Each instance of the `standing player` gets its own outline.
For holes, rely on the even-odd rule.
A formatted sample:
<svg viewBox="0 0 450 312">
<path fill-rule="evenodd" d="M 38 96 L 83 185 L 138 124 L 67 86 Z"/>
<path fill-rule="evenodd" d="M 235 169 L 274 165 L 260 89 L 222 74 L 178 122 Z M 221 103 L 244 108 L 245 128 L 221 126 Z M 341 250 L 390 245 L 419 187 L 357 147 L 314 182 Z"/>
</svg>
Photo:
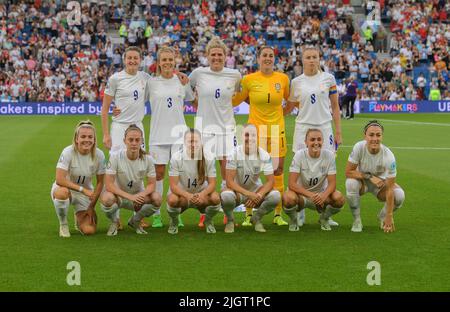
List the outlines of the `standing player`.
<svg viewBox="0 0 450 312">
<path fill-rule="evenodd" d="M 381 228 L 387 233 L 395 231 L 393 216 L 393 212 L 402 206 L 405 199 L 405 194 L 403 190 L 395 181 L 397 172 L 395 158 L 391 150 L 382 144 L 384 128 L 378 121 L 374 120 L 368 123 L 364 128 L 365 140 L 356 143 L 348 159 L 346 170 L 346 187 L 347 197 L 354 221 L 351 232 L 361 232 L 363 228 L 360 215 L 360 197 L 369 191 L 380 201 L 385 203 L 378 215 Z"/>
<path fill-rule="evenodd" d="M 233 111 L 232 98 L 239 85 L 241 77 L 240 73 L 236 70 L 224 67 L 227 53 L 227 46 L 218 38 L 213 38 L 206 47 L 206 51 L 209 64 L 209 67 L 201 67 L 194 70 L 189 76 L 191 87 L 196 91 L 198 99 L 198 109 L 195 124 L 195 128 L 201 131 L 202 138 L 207 158 L 215 158 L 219 160 L 221 169 L 222 183 L 223 188 L 226 183 L 226 159 L 232 152 L 235 145 L 235 129 L 236 125 Z M 202 214 L 199 225 L 202 228 L 205 215 Z"/>
<path fill-rule="evenodd" d="M 336 83 L 334 76 L 320 70 L 320 53 L 319 48 L 312 46 L 305 46 L 302 50 L 302 60 L 304 69 L 304 73 L 292 80 L 289 99 L 291 108 L 293 105 L 299 105 L 299 110 L 296 122 L 293 141 L 293 152 L 295 153 L 299 150 L 305 148 L 305 136 L 308 129 L 313 128 L 321 130 L 323 137 L 323 148 L 331 151 L 336 152 L 337 148 L 342 142 L 340 113 Z M 302 226 L 305 220 L 304 210 L 299 216 L 298 226 Z M 329 221 L 330 225 L 337 226 L 338 224 L 330 218 Z M 332 120 L 335 128 L 335 134 L 333 137 Z"/>
<path fill-rule="evenodd" d="M 167 197 L 167 208 L 170 219 L 170 223 L 168 231 L 171 234 L 178 234 L 178 216 L 188 208 L 194 206 L 201 212 L 205 214 L 206 233 L 216 233 L 212 218 L 220 209 L 220 195 L 215 191 L 216 181 L 215 160 L 205 157 L 203 150 L 200 132 L 196 129 L 189 129 L 184 136 L 184 144 L 183 149 L 178 151 L 172 155 L 169 172 L 170 192 Z"/>
<path fill-rule="evenodd" d="M 90 121 L 81 121 L 76 127 L 72 145 L 66 147 L 63 151 L 57 164 L 56 175 L 56 180 L 53 184 L 51 191 L 51 195 L 60 224 L 59 236 L 64 237 L 70 237 L 69 228 L 67 222 L 68 209 L 70 204 L 74 205 L 76 216 L 76 223 L 77 227 L 82 234 L 94 234 L 96 230 L 97 218 L 96 219 L 95 206 L 97 201 L 103 188 L 103 182 L 105 170 L 104 165 L 105 156 L 101 150 L 96 147 L 96 134 L 94 126 Z M 96 187 L 94 188 L 92 182 L 92 177 L 96 175 Z"/>
<path fill-rule="evenodd" d="M 284 118 L 283 105 L 283 100 L 287 100 L 289 95 L 289 79 L 286 74 L 274 71 L 275 54 L 273 48 L 266 46 L 262 46 L 258 52 L 258 57 L 259 71 L 255 73 L 247 75 L 242 79 L 240 91 L 233 99 L 233 104 L 238 105 L 249 97 L 250 110 L 248 123 L 255 124 L 258 130 L 259 142 L 259 146 L 268 151 L 273 159 L 274 169 L 274 188 L 282 194 L 284 190 L 284 177 L 283 173 L 284 165 L 284 158 L 286 154 L 286 142 Z M 288 225 L 281 217 L 282 206 L 281 201 L 275 209 L 275 213 L 273 223 L 279 225 Z M 251 225 L 250 221 L 252 208 L 247 207 L 247 215 L 243 225 L 247 226 Z"/>
<path fill-rule="evenodd" d="M 158 50 L 157 57 L 157 73 L 156 77 L 151 77 L 148 81 L 148 91 L 152 114 L 150 125 L 149 150 L 152 156 L 155 160 L 156 178 L 156 190 L 162 197 L 163 191 L 163 183 L 166 166 L 169 162 L 172 154 L 181 148 L 183 141 L 183 135 L 187 129 L 184 117 L 184 109 L 183 111 L 184 100 L 193 101 L 195 98 L 189 85 L 183 86 L 178 77 L 174 75 L 175 61 L 175 51 L 169 47 L 163 47 Z M 163 227 L 159 209 L 153 217 L 153 227 Z M 183 227 L 183 224 L 180 217 L 178 225 Z"/>
<path fill-rule="evenodd" d="M 103 143 L 105 147 L 113 152 L 117 151 L 125 147 L 123 139 L 125 131 L 131 124 L 135 124 L 144 132 L 144 128 L 142 123 L 145 113 L 145 94 L 147 81 L 150 77 L 147 73 L 138 70 L 142 59 L 140 48 L 133 46 L 126 49 L 123 55 L 123 60 L 125 65 L 125 69 L 112 75 L 109 79 L 105 91 L 101 113 L 103 137 Z M 120 113 L 112 117 L 111 132 L 108 125 L 108 113 L 113 100 L 115 107 L 120 108 Z"/>
<path fill-rule="evenodd" d="M 243 138 L 244 144 L 237 147 L 232 157 L 227 162 L 226 180 L 228 189 L 224 190 L 221 194 L 222 206 L 227 218 L 227 222 L 225 228 L 225 233 L 234 233 L 234 221 L 233 210 L 237 205 L 244 204 L 248 209 L 257 209 L 257 211 L 250 221 L 255 225 L 255 230 L 259 232 L 266 232 L 261 221 L 262 217 L 272 211 L 281 201 L 281 196 L 278 190 L 273 190 L 274 180 L 272 161 L 268 152 L 258 146 L 257 131 L 256 126 L 249 124 L 243 128 Z M 261 173 L 265 176 L 266 180 L 263 185 L 260 178 Z"/>
<path fill-rule="evenodd" d="M 151 216 L 154 212 L 158 210 L 161 204 L 161 196 L 155 191 L 156 175 L 154 165 L 149 155 L 142 149 L 143 131 L 136 125 L 130 125 L 125 131 L 124 138 L 125 148 L 111 154 L 106 170 L 106 177 L 105 179 L 106 191 L 102 193 L 101 200 L 101 205 L 102 209 L 111 222 L 107 234 L 109 236 L 117 235 L 118 225 L 118 221 L 116 212 L 121 208 L 125 208 L 136 212 L 129 220 L 128 225 L 135 229 L 137 234 L 147 234 L 140 223 L 143 218 Z M 146 188 L 144 186 L 144 181 L 146 177 L 148 181 Z"/>
<path fill-rule="evenodd" d="M 335 153 L 323 148 L 323 137 L 320 129 L 309 129 L 306 134 L 305 141 L 307 148 L 299 150 L 295 154 L 290 167 L 289 182 L 289 190 L 286 191 L 283 197 L 284 209 L 290 218 L 289 227 L 290 231 L 299 231 L 297 213 L 305 208 L 309 208 L 318 211 L 320 214 L 319 222 L 322 230 L 329 231 L 331 230 L 328 220 L 333 215 L 339 212 L 345 202 L 345 198 L 340 192 L 336 190 L 336 174 Z"/>
</svg>

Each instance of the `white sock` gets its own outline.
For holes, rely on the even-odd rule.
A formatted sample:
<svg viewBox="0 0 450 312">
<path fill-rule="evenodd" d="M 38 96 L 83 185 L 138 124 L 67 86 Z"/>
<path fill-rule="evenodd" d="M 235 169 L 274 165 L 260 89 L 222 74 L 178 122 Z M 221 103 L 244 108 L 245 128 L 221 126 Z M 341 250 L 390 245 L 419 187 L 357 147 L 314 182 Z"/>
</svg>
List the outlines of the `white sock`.
<svg viewBox="0 0 450 312">
<path fill-rule="evenodd" d="M 68 221 L 67 220 L 67 216 L 70 203 L 70 200 L 68 199 L 65 200 L 53 199 L 53 201 L 56 213 L 59 220 L 60 225 L 67 225 Z"/>
<path fill-rule="evenodd" d="M 328 219 L 333 215 L 336 214 L 341 211 L 340 210 L 339 208 L 332 207 L 331 205 L 327 205 L 323 215 L 325 219 L 329 220 Z"/>
<path fill-rule="evenodd" d="M 115 203 L 110 207 L 108 207 L 102 204 L 100 205 L 102 210 L 106 213 L 105 214 L 110 221 L 112 222 L 116 222 L 119 220 L 118 215 L 118 211 L 120 210 L 117 203 Z"/>
<path fill-rule="evenodd" d="M 161 195 L 161 199 L 163 195 L 163 181 L 165 180 L 161 179 L 163 180 L 157 180 L 156 183 L 156 189 L 155 191 Z M 153 215 L 160 215 L 160 209 L 158 208 Z"/>
</svg>

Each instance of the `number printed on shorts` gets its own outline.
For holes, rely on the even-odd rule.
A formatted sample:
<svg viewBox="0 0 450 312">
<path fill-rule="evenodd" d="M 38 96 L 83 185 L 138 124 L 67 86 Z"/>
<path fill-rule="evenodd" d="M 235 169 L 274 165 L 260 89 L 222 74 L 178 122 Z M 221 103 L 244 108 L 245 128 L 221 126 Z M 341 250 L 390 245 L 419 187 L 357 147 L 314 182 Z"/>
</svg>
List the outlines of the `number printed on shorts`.
<svg viewBox="0 0 450 312">
<path fill-rule="evenodd" d="M 131 189 L 133 185 L 133 181 L 131 181 L 126 185 Z"/>
<path fill-rule="evenodd" d="M 315 177 L 317 178 L 311 178 L 309 182 L 309 186 L 314 186 L 318 183 L 319 179 L 320 178 Z"/>
<path fill-rule="evenodd" d="M 197 187 L 197 179 L 193 179 L 192 182 L 190 178 L 188 180 L 188 188 L 195 187 Z"/>
<path fill-rule="evenodd" d="M 246 184 L 250 176 L 249 174 L 245 174 L 244 179 L 244 184 Z"/>
<path fill-rule="evenodd" d="M 334 139 L 333 141 L 333 136 L 331 133 L 329 139 L 329 144 L 332 145 L 333 145 Z"/>
<path fill-rule="evenodd" d="M 134 90 L 133 95 L 135 101 L 138 100 L 139 95 L 138 90 Z"/>
<path fill-rule="evenodd" d="M 312 94 L 310 98 L 311 100 L 311 104 L 315 104 L 316 100 L 316 95 L 314 94 Z"/>
<path fill-rule="evenodd" d="M 215 90 L 215 97 L 216 99 L 220 98 L 220 89 L 221 88 Z"/>
<path fill-rule="evenodd" d="M 235 135 L 233 141 L 234 147 L 237 147 L 238 144 L 236 136 Z"/>
<path fill-rule="evenodd" d="M 77 184 L 84 184 L 85 180 L 86 177 L 84 176 L 79 176 L 77 182 Z"/>
<path fill-rule="evenodd" d="M 172 102 L 172 98 L 170 96 L 168 99 L 167 97 L 168 108 L 171 108 L 173 104 Z"/>
</svg>

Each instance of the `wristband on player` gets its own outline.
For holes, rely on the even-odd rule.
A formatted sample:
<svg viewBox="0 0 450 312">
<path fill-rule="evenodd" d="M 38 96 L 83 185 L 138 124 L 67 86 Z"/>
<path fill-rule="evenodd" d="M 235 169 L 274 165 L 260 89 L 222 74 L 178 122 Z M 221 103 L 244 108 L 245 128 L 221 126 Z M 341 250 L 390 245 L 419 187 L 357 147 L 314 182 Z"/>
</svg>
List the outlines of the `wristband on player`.
<svg viewBox="0 0 450 312">
<path fill-rule="evenodd" d="M 372 178 L 372 174 L 368 173 L 364 173 L 363 175 L 364 179 L 368 179 Z"/>
</svg>

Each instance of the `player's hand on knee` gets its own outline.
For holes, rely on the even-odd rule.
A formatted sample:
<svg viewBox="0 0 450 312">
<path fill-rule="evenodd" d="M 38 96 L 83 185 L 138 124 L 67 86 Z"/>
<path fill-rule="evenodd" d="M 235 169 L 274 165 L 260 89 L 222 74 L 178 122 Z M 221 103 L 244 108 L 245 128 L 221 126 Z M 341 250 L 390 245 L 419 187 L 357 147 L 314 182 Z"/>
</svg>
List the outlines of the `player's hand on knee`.
<svg viewBox="0 0 450 312">
<path fill-rule="evenodd" d="M 383 188 L 385 185 L 385 181 L 382 179 L 376 176 L 372 176 L 370 179 L 371 182 L 378 188 Z"/>
</svg>

